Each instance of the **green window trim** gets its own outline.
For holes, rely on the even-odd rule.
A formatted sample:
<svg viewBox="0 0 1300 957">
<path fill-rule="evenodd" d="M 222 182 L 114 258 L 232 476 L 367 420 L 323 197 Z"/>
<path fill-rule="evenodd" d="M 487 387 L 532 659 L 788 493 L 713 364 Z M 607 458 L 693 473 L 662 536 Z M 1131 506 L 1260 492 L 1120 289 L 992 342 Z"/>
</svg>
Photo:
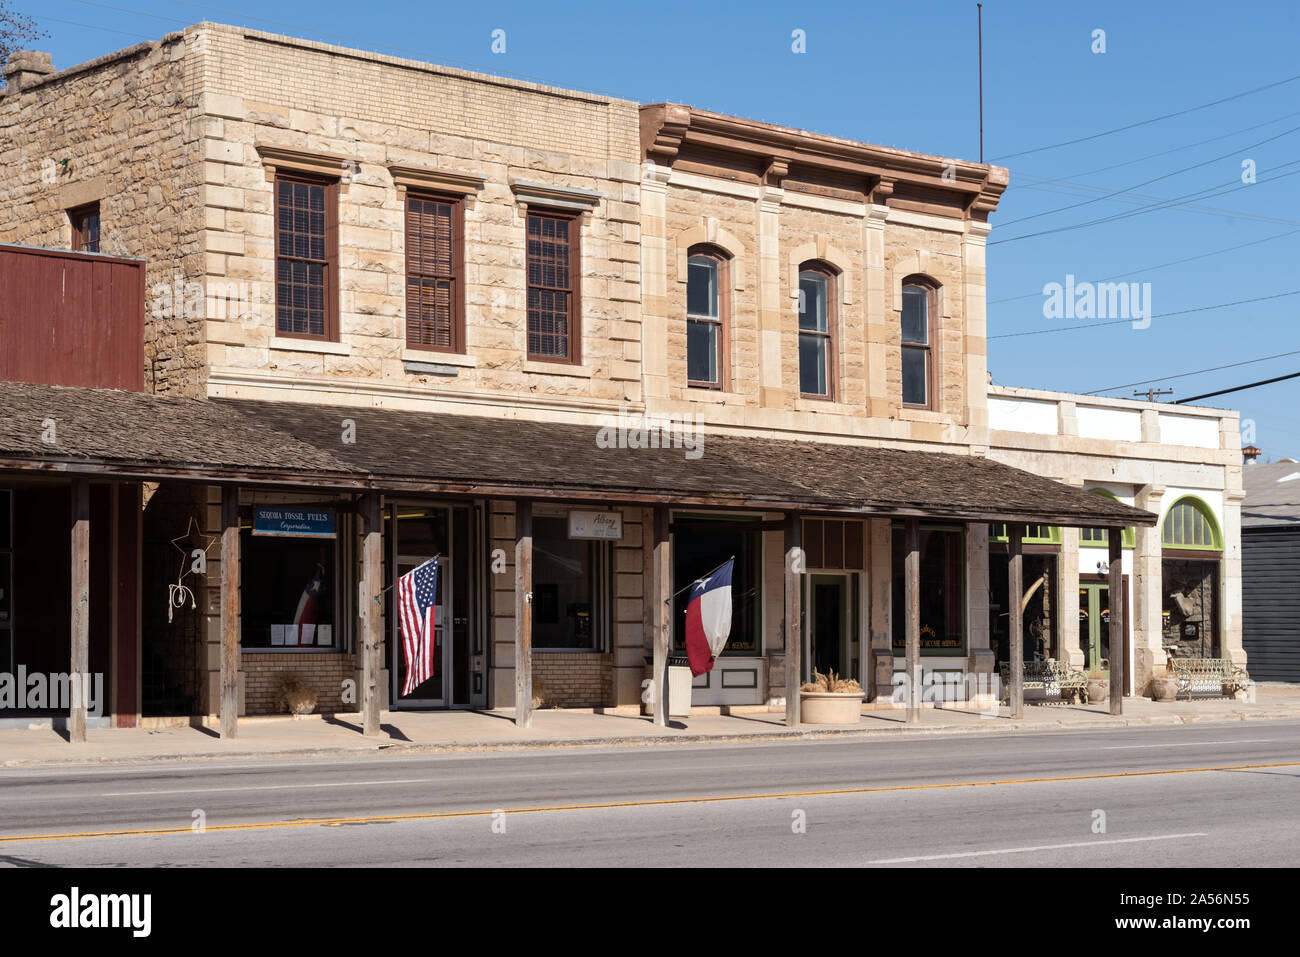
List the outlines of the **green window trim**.
<svg viewBox="0 0 1300 957">
<path fill-rule="evenodd" d="M 1107 547 L 1109 543 L 1109 529 L 1104 527 L 1091 527 L 1079 529 L 1079 547 Z M 1135 547 L 1135 528 L 1131 526 L 1124 529 L 1121 543 L 1123 548 L 1131 549 Z M 1087 490 L 1089 494 L 1094 494 L 1119 502 L 1118 496 L 1108 490 L 1101 488 L 1094 488 Z"/>
<path fill-rule="evenodd" d="M 1061 545 L 1063 540 L 1062 532 L 1059 526 L 1028 525 L 1023 527 L 1021 544 L 1036 545 Z M 989 541 L 996 543 L 1008 543 L 1009 539 L 1006 523 L 994 523 L 989 525 Z"/>
<path fill-rule="evenodd" d="M 1194 495 L 1185 495 L 1176 500 L 1165 514 L 1161 524 L 1161 543 L 1164 548 L 1181 549 L 1212 552 L 1223 552 L 1223 537 L 1213 511 L 1205 501 Z"/>
</svg>

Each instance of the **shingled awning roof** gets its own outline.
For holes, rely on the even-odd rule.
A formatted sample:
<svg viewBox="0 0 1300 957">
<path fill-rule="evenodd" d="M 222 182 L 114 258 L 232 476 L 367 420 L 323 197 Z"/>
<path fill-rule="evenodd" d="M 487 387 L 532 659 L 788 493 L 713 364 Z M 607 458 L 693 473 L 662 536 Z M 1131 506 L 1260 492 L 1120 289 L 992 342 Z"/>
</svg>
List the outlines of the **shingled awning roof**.
<svg viewBox="0 0 1300 957">
<path fill-rule="evenodd" d="M 329 489 L 544 498 L 585 501 L 760 508 L 1076 526 L 1155 525 L 1156 516 L 984 458 L 899 449 L 705 433 L 700 458 L 690 459 L 682 448 L 602 448 L 597 443 L 597 426 L 398 410 L 225 399 L 185 399 L 106 390 L 0 382 L 0 467 L 8 471 L 89 473 L 140 479 L 182 478 Z M 344 443 L 344 419 L 355 422 L 355 442 Z M 43 441 L 44 421 L 54 420 L 54 443 Z"/>
</svg>

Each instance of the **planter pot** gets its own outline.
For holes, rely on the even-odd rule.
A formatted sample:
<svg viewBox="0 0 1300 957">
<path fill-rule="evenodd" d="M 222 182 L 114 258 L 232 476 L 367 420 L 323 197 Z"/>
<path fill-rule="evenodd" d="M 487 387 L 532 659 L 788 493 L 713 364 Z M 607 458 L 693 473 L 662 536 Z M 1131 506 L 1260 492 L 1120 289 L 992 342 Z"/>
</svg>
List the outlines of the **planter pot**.
<svg viewBox="0 0 1300 957">
<path fill-rule="evenodd" d="M 1177 678 L 1172 676 L 1157 676 L 1152 679 L 1152 691 L 1154 700 L 1164 702 L 1175 701 L 1178 688 Z"/>
<path fill-rule="evenodd" d="M 864 692 L 835 693 L 825 692 L 801 692 L 801 722 L 809 724 L 858 724 L 861 716 L 861 705 L 864 698 Z"/>
<path fill-rule="evenodd" d="M 1095 704 L 1106 703 L 1109 699 L 1109 679 L 1089 679 L 1087 685 L 1087 693 L 1089 703 Z"/>
</svg>

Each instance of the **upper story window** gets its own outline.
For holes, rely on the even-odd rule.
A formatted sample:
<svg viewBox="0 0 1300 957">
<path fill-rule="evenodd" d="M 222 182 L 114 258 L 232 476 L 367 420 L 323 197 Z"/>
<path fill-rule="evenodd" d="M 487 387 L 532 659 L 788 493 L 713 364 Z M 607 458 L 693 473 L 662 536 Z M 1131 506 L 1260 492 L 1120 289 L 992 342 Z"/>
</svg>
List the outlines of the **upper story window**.
<svg viewBox="0 0 1300 957">
<path fill-rule="evenodd" d="M 1166 548 L 1223 551 L 1223 540 L 1212 512 L 1204 503 L 1193 497 L 1184 497 L 1176 502 L 1167 513 L 1162 525 L 1162 545 Z"/>
<path fill-rule="evenodd" d="M 72 247 L 74 251 L 92 252 L 96 253 L 100 252 L 100 204 L 96 202 L 70 210 L 68 214 L 72 229 Z"/>
<path fill-rule="evenodd" d="M 935 290 L 933 286 L 910 280 L 904 283 L 902 290 L 901 330 L 902 378 L 902 397 L 904 405 L 922 408 L 934 408 L 933 318 L 935 311 Z"/>
<path fill-rule="evenodd" d="M 527 358 L 576 363 L 580 362 L 579 282 L 580 246 L 580 216 L 530 211 L 527 216 Z"/>
<path fill-rule="evenodd" d="M 276 173 L 276 334 L 281 336 L 338 340 L 337 274 L 338 246 L 337 215 L 337 181 Z"/>
<path fill-rule="evenodd" d="M 1109 529 L 1104 527 L 1079 528 L 1079 541 L 1081 546 L 1109 546 Z M 1122 547 L 1127 548 L 1133 548 L 1135 541 L 1135 530 L 1132 526 L 1124 529 L 1122 537 Z M 1113 500 L 1118 501 L 1117 496 L 1107 490 L 1099 488 L 1089 489 L 1089 493 Z"/>
<path fill-rule="evenodd" d="M 799 272 L 799 375 L 800 391 L 803 395 L 829 398 L 833 396 L 835 301 L 835 274 L 821 264 L 805 264 Z"/>
<path fill-rule="evenodd" d="M 406 278 L 406 341 L 409 348 L 458 353 L 464 352 L 464 295 L 462 283 L 463 261 L 463 199 L 408 193 L 405 214 Z"/>
<path fill-rule="evenodd" d="M 727 305 L 727 260 L 719 254 L 707 249 L 692 250 L 688 260 L 687 297 L 687 385 L 722 389 L 725 377 L 725 328 Z"/>
</svg>

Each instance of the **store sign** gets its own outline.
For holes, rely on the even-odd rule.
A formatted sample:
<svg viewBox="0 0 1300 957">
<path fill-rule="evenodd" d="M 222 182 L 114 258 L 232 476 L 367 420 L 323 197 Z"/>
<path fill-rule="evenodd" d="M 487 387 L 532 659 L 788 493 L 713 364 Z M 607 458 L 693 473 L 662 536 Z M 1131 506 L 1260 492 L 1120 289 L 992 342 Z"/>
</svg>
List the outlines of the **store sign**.
<svg viewBox="0 0 1300 957">
<path fill-rule="evenodd" d="M 311 538 L 335 538 L 335 512 L 331 509 L 316 509 L 288 506 L 255 506 L 252 534 L 258 536 L 298 537 Z"/>
<path fill-rule="evenodd" d="M 570 539 L 622 540 L 622 513 L 617 511 L 571 511 L 568 516 L 568 533 Z"/>
</svg>

